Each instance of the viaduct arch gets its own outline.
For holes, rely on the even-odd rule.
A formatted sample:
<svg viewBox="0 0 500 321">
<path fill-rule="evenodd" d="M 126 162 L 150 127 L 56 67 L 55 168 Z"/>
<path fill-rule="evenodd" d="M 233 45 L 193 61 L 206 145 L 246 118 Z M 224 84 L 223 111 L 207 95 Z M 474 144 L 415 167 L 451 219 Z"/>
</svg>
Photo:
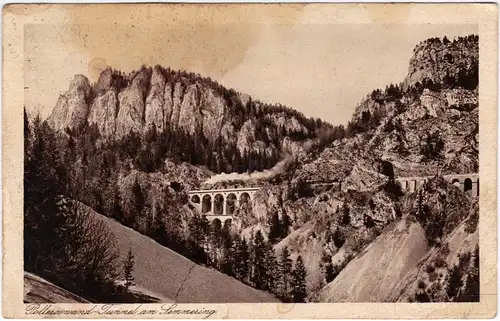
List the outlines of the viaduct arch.
<svg viewBox="0 0 500 321">
<path fill-rule="evenodd" d="M 208 220 L 211 221 L 219 218 L 223 225 L 225 221 L 233 218 L 234 211 L 242 205 L 242 204 L 250 202 L 253 200 L 255 193 L 261 188 L 255 187 L 257 188 L 239 188 L 219 189 L 197 190 L 188 191 L 189 203 L 197 209 L 200 213 L 205 214 Z"/>
<path fill-rule="evenodd" d="M 468 194 L 472 197 L 479 197 L 479 173 L 472 173 L 470 174 L 461 174 L 445 175 L 443 176 L 446 180 L 460 188 L 463 191 Z M 401 184 L 402 189 L 411 193 L 421 186 L 433 176 L 428 176 L 424 177 L 401 177 L 394 179 Z"/>
</svg>

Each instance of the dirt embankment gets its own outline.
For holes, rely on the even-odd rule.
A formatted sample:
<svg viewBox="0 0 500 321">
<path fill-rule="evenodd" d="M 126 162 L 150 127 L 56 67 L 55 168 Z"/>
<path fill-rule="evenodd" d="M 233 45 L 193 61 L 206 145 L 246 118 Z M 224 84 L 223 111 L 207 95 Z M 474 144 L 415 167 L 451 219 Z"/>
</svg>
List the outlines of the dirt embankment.
<svg viewBox="0 0 500 321">
<path fill-rule="evenodd" d="M 379 237 L 345 267 L 333 282 L 328 284 L 320 294 L 320 302 L 383 302 L 390 301 L 393 292 L 405 278 L 407 274 L 417 266 L 419 261 L 427 254 L 428 249 L 424 231 L 418 223 L 412 223 L 402 220 Z"/>
</svg>

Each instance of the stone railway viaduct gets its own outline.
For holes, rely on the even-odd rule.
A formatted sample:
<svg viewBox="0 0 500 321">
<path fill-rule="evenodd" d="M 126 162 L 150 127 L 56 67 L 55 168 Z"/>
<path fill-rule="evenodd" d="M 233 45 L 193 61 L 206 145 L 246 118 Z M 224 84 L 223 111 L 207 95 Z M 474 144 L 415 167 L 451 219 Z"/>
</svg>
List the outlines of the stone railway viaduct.
<svg viewBox="0 0 500 321">
<path fill-rule="evenodd" d="M 207 219 L 210 221 L 218 218 L 223 224 L 226 219 L 232 219 L 232 216 L 236 208 L 240 207 L 242 204 L 250 202 L 254 199 L 254 194 L 261 188 L 257 187 L 255 188 L 235 188 L 219 189 L 197 190 L 193 190 L 188 193 L 189 197 L 189 202 L 200 212 L 206 215 Z"/>
<path fill-rule="evenodd" d="M 252 201 L 256 192 L 260 189 L 259 187 L 245 188 L 233 187 L 235 188 L 217 189 L 193 190 L 188 192 L 189 198 L 189 203 L 201 213 L 205 214 L 209 221 L 218 219 L 223 223 L 227 220 L 231 219 L 235 209 L 244 204 Z M 443 176 L 446 180 L 455 185 L 472 197 L 479 197 L 479 174 L 475 173 L 470 174 L 465 174 L 447 175 Z M 412 193 L 416 191 L 421 186 L 433 176 L 425 177 L 401 177 L 394 179 L 400 183 L 403 190 Z M 316 182 L 309 182 L 315 185 L 321 184 L 341 186 L 341 182 L 336 181 L 332 182 Z"/>
</svg>

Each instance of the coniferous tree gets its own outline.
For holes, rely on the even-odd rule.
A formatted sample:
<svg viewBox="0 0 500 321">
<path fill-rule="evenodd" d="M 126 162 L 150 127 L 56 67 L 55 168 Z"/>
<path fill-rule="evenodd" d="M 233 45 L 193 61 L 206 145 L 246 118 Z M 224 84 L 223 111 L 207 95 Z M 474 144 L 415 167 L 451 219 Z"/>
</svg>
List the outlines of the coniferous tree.
<svg viewBox="0 0 500 321">
<path fill-rule="evenodd" d="M 266 278 L 267 268 L 265 260 L 266 250 L 263 236 L 260 230 L 258 230 L 255 235 L 253 244 L 253 248 L 252 263 L 253 269 L 252 282 L 257 289 L 264 289 L 266 284 Z"/>
<path fill-rule="evenodd" d="M 125 209 L 125 213 L 124 224 L 128 226 L 134 226 L 140 216 L 145 205 L 145 200 L 143 195 L 141 187 L 136 176 L 136 178 L 132 186 L 131 192 L 131 196 L 126 205 Z"/>
<path fill-rule="evenodd" d="M 289 229 L 291 225 L 290 217 L 286 214 L 288 213 L 283 213 L 281 222 L 280 231 L 280 235 L 282 239 L 288 236 L 289 233 Z"/>
<path fill-rule="evenodd" d="M 222 256 L 221 271 L 227 275 L 231 276 L 235 276 L 234 265 L 235 254 L 234 243 L 233 238 L 230 233 L 230 221 L 226 220 L 223 228 L 221 232 Z"/>
<path fill-rule="evenodd" d="M 33 134 L 31 148 L 26 154 L 24 176 L 24 256 L 25 270 L 36 272 L 54 269 L 51 265 L 57 261 L 58 254 L 63 261 L 64 253 L 60 244 L 65 222 L 65 214 L 58 205 L 61 200 L 60 195 L 65 194 L 66 178 L 66 173 L 62 164 L 59 151 L 57 147 L 55 135 L 46 122 L 42 123 L 38 117 L 33 122 Z M 24 132 L 29 135 L 30 128 Z"/>
<path fill-rule="evenodd" d="M 477 245 L 472 259 L 472 263 L 469 268 L 469 272 L 465 280 L 465 283 L 462 295 L 460 296 L 458 301 L 463 302 L 479 302 L 480 296 L 479 262 L 479 248 Z"/>
<path fill-rule="evenodd" d="M 279 217 L 277 212 L 274 212 L 272 216 L 271 215 L 270 225 L 269 236 L 269 240 L 271 243 L 275 243 L 281 235 L 281 226 Z"/>
<path fill-rule="evenodd" d="M 332 263 L 331 259 L 331 255 L 326 254 L 325 252 L 322 257 L 320 265 L 321 265 L 325 278 L 325 283 L 330 283 L 335 277 L 335 270 Z"/>
<path fill-rule="evenodd" d="M 188 249 L 189 253 L 188 254 L 195 262 L 202 263 L 206 263 L 206 254 L 202 244 L 204 244 L 205 239 L 205 235 L 202 230 L 201 219 L 198 215 L 193 215 L 190 219 L 188 223 Z"/>
<path fill-rule="evenodd" d="M 241 252 L 242 242 L 241 237 L 237 234 L 236 234 L 233 239 L 231 250 L 233 254 L 232 264 L 232 268 L 234 275 L 234 277 L 241 281 L 243 281 L 242 274 L 242 269 L 243 261 L 242 263 L 243 253 Z"/>
<path fill-rule="evenodd" d="M 281 299 L 285 302 L 290 302 L 290 294 L 289 294 L 291 278 L 292 268 L 292 261 L 290 258 L 290 254 L 287 247 L 285 246 L 282 251 L 280 256 L 279 265 L 279 274 L 280 278 L 279 282 L 280 286 L 279 293 Z"/>
<path fill-rule="evenodd" d="M 306 270 L 304 264 L 300 255 L 297 258 L 294 269 L 292 273 L 292 294 L 293 302 L 299 303 L 300 302 L 304 302 L 307 296 L 306 283 Z"/>
<path fill-rule="evenodd" d="M 265 283 L 264 289 L 274 294 L 278 294 L 277 288 L 278 270 L 278 266 L 276 257 L 272 245 L 268 244 L 266 245 L 265 258 L 265 264 L 266 268 Z"/>
<path fill-rule="evenodd" d="M 325 265 L 325 281 L 328 283 L 332 282 L 335 278 L 336 277 L 336 273 L 335 268 L 331 262 Z"/>
<path fill-rule="evenodd" d="M 220 252 L 222 244 L 221 239 L 221 233 L 222 229 L 220 220 L 216 219 L 211 222 L 210 227 L 210 233 L 209 238 L 210 248 L 209 253 L 211 266 L 219 270 L 221 269 L 220 262 L 221 257 Z"/>
<path fill-rule="evenodd" d="M 123 265 L 123 270 L 126 290 L 128 291 L 131 285 L 133 285 L 134 279 L 132 273 L 134 269 L 134 256 L 133 256 L 131 248 L 130 247 Z"/>
<path fill-rule="evenodd" d="M 250 273 L 250 254 L 248 245 L 246 239 L 242 238 L 241 244 L 238 251 L 240 255 L 241 263 L 239 272 L 240 278 L 244 283 L 248 283 L 248 281 Z"/>
<path fill-rule="evenodd" d="M 344 225 L 349 225 L 351 221 L 350 212 L 350 210 L 347 204 L 348 203 L 343 203 L 342 210 L 342 216 L 341 223 Z"/>
</svg>

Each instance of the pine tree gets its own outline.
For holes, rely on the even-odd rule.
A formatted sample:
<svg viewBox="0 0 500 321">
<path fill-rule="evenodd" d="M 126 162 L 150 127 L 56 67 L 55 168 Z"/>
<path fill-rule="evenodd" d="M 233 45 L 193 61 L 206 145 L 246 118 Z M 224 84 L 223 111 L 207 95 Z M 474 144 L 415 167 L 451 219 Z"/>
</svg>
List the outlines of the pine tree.
<svg viewBox="0 0 500 321">
<path fill-rule="evenodd" d="M 345 242 L 345 238 L 342 232 L 339 228 L 336 228 L 336 229 L 333 234 L 333 238 L 334 244 L 337 248 L 341 248 L 344 244 Z"/>
<path fill-rule="evenodd" d="M 289 229 L 291 225 L 290 218 L 287 214 L 288 213 L 283 213 L 282 216 L 281 224 L 280 229 L 280 235 L 282 239 L 288 236 L 289 232 Z"/>
<path fill-rule="evenodd" d="M 266 252 L 264 240 L 263 236 L 260 230 L 258 230 L 255 235 L 253 246 L 253 254 L 252 258 L 253 260 L 252 264 L 253 268 L 252 282 L 257 289 L 264 289 L 266 285 L 266 265 L 265 258 Z"/>
<path fill-rule="evenodd" d="M 304 302 L 307 296 L 306 283 L 306 270 L 304 264 L 300 255 L 297 258 L 294 269 L 292 273 L 292 294 L 293 302 L 297 303 Z"/>
<path fill-rule="evenodd" d="M 25 270 L 39 273 L 56 269 L 52 265 L 65 260 L 65 254 L 61 243 L 65 228 L 66 216 L 58 204 L 61 200 L 60 195 L 66 195 L 66 172 L 62 163 L 60 151 L 56 142 L 56 136 L 46 122 L 41 122 L 38 116 L 33 122 L 32 133 L 33 131 L 32 142 L 26 154 L 24 169 L 24 261 Z"/>
<path fill-rule="evenodd" d="M 473 257 L 471 266 L 469 267 L 469 271 L 465 281 L 465 286 L 463 292 L 463 294 L 459 297 L 459 301 L 464 302 L 479 302 L 480 297 L 479 260 L 479 248 L 477 245 Z"/>
<path fill-rule="evenodd" d="M 290 254 L 287 247 L 285 246 L 282 251 L 280 256 L 279 265 L 280 287 L 279 292 L 280 298 L 285 302 L 290 302 L 289 287 L 291 279 L 292 265 L 292 261 L 290 258 Z"/>
<path fill-rule="evenodd" d="M 341 221 L 342 225 L 349 225 L 351 221 L 350 212 L 350 210 L 347 204 L 348 203 L 343 203 L 342 210 L 342 217 Z"/>
<path fill-rule="evenodd" d="M 325 281 L 326 283 L 330 283 L 335 277 L 335 270 L 331 261 L 332 257 L 325 252 L 322 257 L 320 264 L 320 266 L 323 271 L 325 277 Z"/>
<path fill-rule="evenodd" d="M 243 238 L 241 242 L 241 246 L 239 248 L 240 262 L 240 280 L 247 284 L 250 273 L 250 254 L 248 246 L 246 239 Z"/>
<path fill-rule="evenodd" d="M 233 239 L 231 250 L 233 254 L 232 268 L 234 273 L 234 277 L 238 279 L 238 280 L 242 280 L 241 275 L 242 268 L 242 264 L 241 241 L 242 243 L 241 237 L 237 234 L 236 234 Z"/>
<path fill-rule="evenodd" d="M 221 232 L 222 254 L 222 258 L 221 269 L 224 274 L 231 276 L 235 276 L 235 267 L 234 269 L 235 261 L 234 263 L 235 257 L 235 253 L 234 242 L 233 238 L 230 233 L 230 221 L 226 220 L 223 228 Z"/>
<path fill-rule="evenodd" d="M 201 218 L 197 215 L 193 215 L 190 219 L 188 223 L 188 252 L 189 250 L 188 256 L 198 263 L 206 263 L 206 254 L 204 249 L 202 245 L 205 241 L 205 235 L 202 229 L 202 222 Z"/>
<path fill-rule="evenodd" d="M 272 243 L 276 243 L 281 234 L 281 226 L 279 217 L 277 212 L 274 212 L 274 213 L 271 218 L 270 223 L 269 237 L 269 241 Z"/>
<path fill-rule="evenodd" d="M 220 220 L 213 220 L 210 226 L 211 227 L 210 232 L 209 240 L 210 244 L 210 260 L 211 266 L 219 270 L 221 269 L 220 255 L 219 255 L 221 248 L 222 243 L 221 240 L 221 233 L 222 229 Z"/>
<path fill-rule="evenodd" d="M 334 267 L 332 263 L 330 261 L 329 263 L 325 264 L 325 279 L 326 283 L 330 283 L 331 282 L 335 279 L 336 275 L 336 272 Z"/>
<path fill-rule="evenodd" d="M 145 205 L 145 201 L 144 197 L 142 193 L 141 187 L 136 177 L 133 185 L 131 190 L 132 196 L 127 205 L 125 209 L 125 217 L 124 224 L 128 226 L 133 226 L 138 220 L 141 215 Z"/>
<path fill-rule="evenodd" d="M 133 256 L 131 248 L 130 247 L 126 258 L 123 264 L 123 270 L 125 281 L 125 285 L 127 292 L 132 284 L 133 285 L 134 278 L 132 274 L 132 273 L 134 269 L 134 256 Z"/>
<path fill-rule="evenodd" d="M 277 291 L 278 267 L 277 260 L 275 255 L 273 247 L 269 243 L 266 245 L 265 258 L 265 264 L 266 268 L 265 283 L 264 289 L 272 293 L 276 294 L 279 292 Z"/>
</svg>

